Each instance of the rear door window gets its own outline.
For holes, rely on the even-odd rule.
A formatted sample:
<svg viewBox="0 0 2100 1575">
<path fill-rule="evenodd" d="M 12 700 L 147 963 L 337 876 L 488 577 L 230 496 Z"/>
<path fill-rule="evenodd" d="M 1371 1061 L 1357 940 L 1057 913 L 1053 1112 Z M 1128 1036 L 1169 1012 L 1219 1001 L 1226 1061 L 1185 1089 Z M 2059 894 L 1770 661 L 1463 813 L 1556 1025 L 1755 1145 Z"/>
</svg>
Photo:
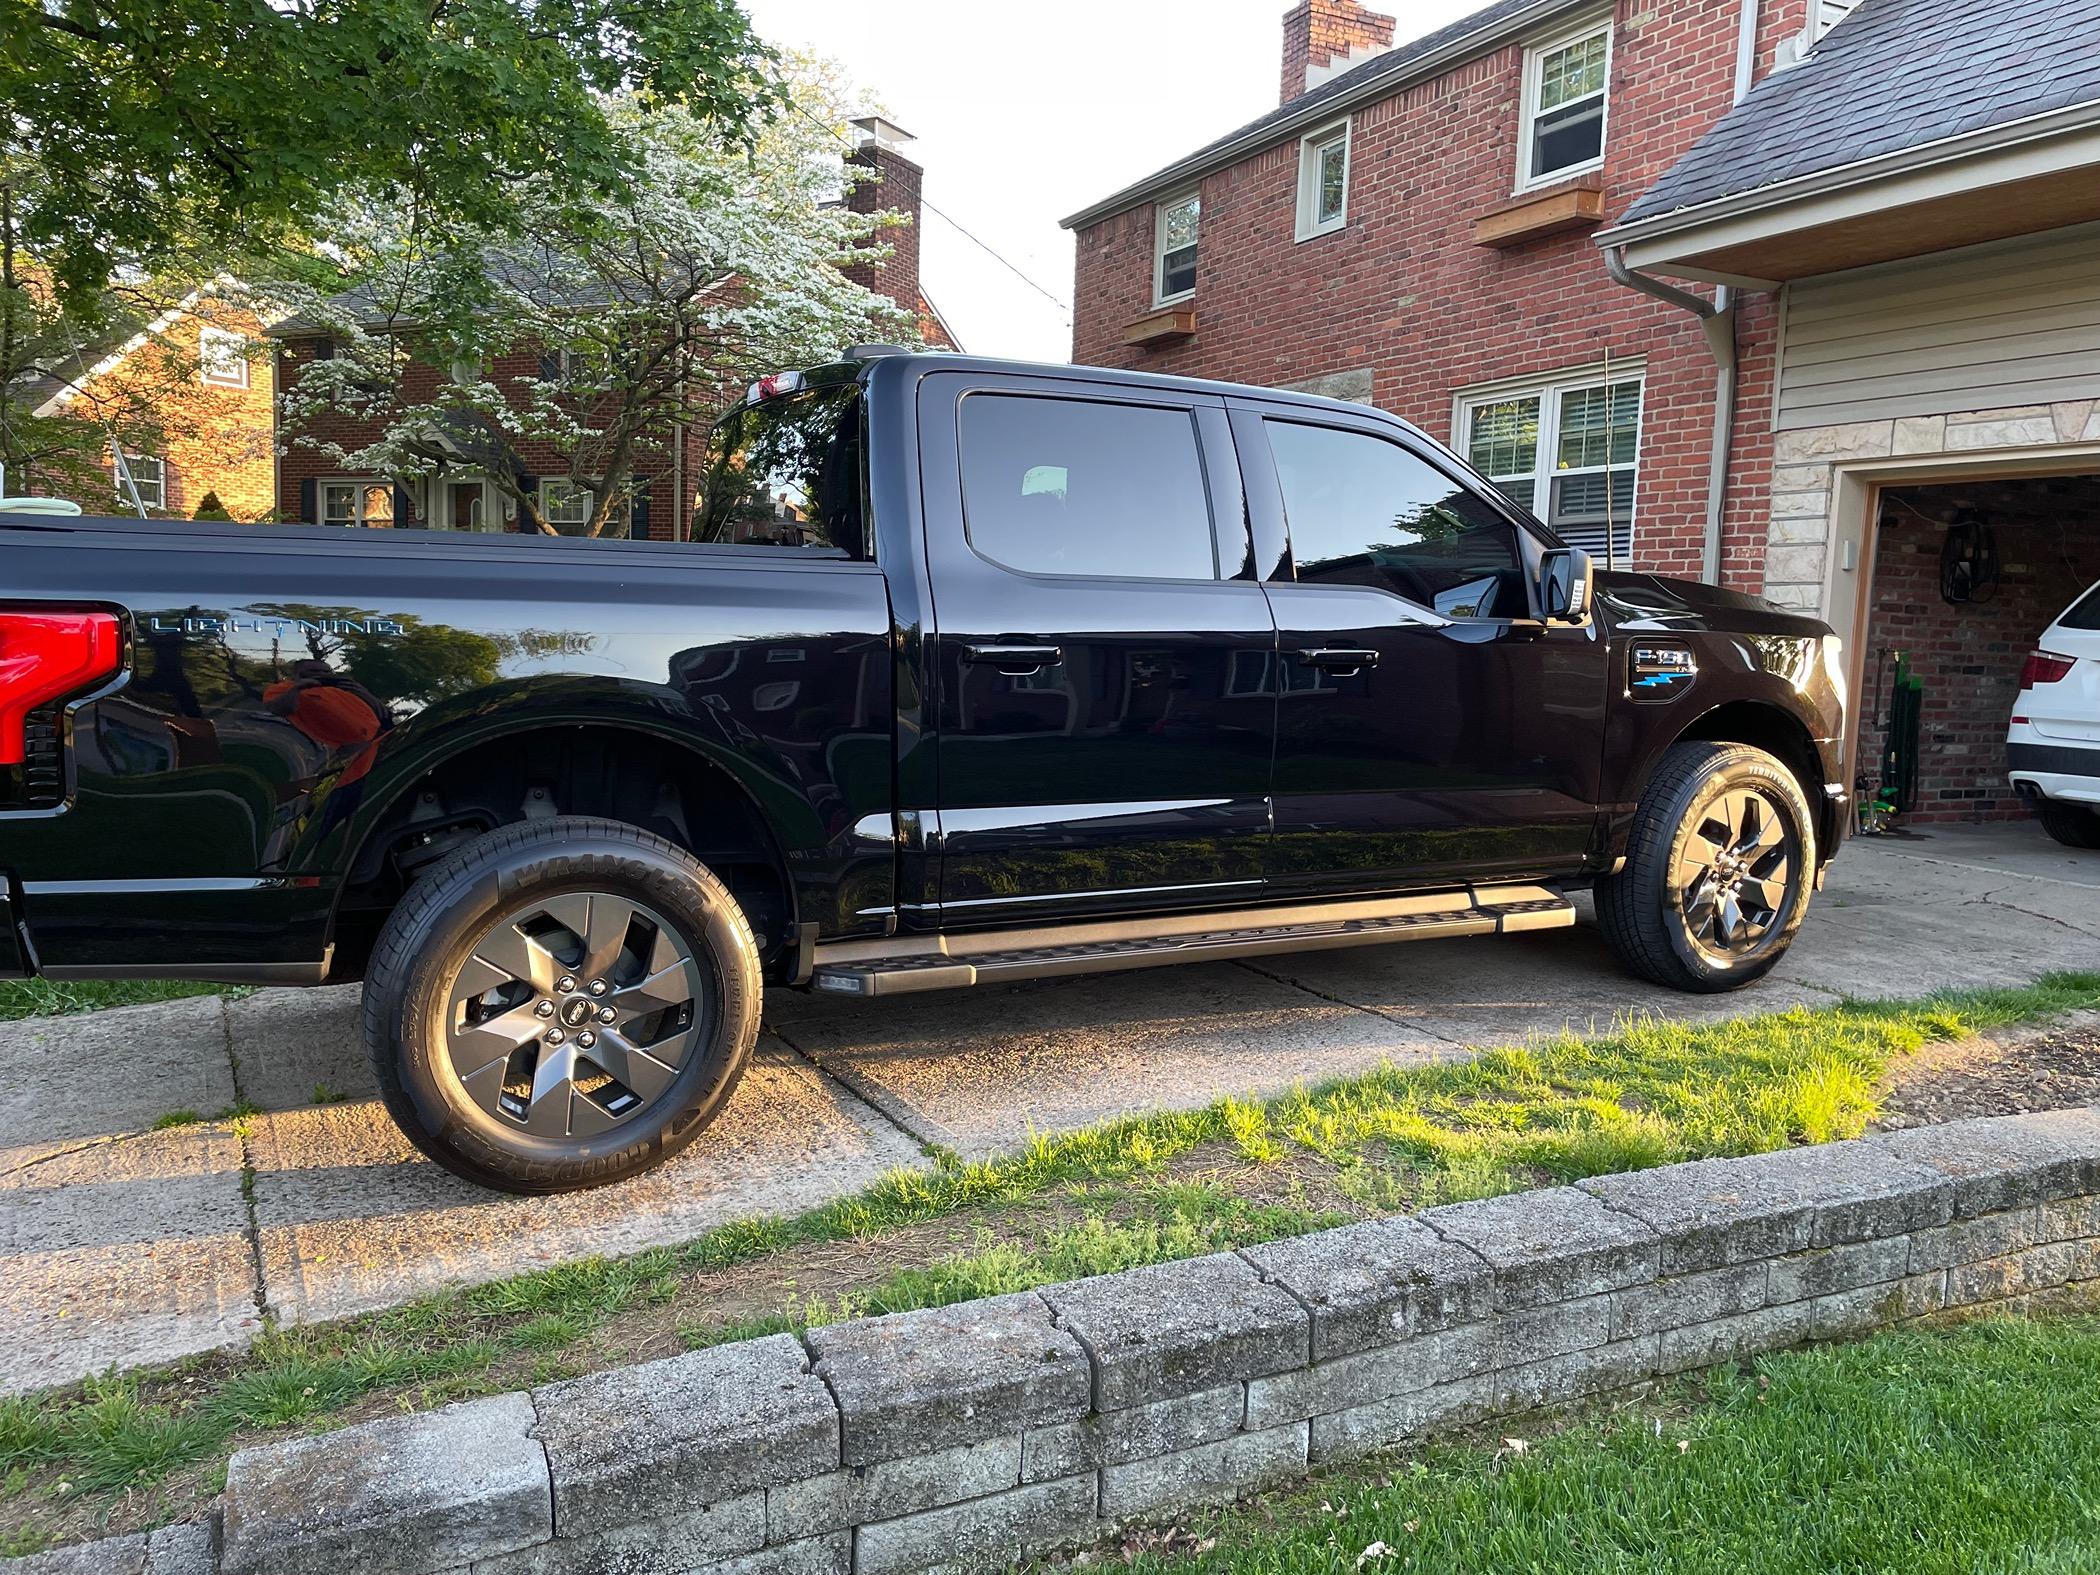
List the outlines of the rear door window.
<svg viewBox="0 0 2100 1575">
<path fill-rule="evenodd" d="M 2100 584 L 2096 584 L 2087 594 L 2062 616 L 2059 622 L 2062 627 L 2084 631 L 2089 630 L 2100 630 Z"/>
<path fill-rule="evenodd" d="M 1193 412 L 1116 402 L 984 393 L 962 401 L 959 432 L 961 475 L 967 538 L 977 554 L 1005 568 L 1037 575 L 1210 580 L 1218 575 L 1211 511 Z"/>
</svg>

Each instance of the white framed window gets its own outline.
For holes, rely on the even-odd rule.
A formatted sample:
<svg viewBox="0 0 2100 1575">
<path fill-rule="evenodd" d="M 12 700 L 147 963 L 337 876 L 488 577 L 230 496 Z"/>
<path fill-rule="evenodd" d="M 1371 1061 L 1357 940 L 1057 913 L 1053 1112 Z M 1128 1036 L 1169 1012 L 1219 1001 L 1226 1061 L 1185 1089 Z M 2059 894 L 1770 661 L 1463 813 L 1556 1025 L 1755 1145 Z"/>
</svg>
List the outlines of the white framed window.
<svg viewBox="0 0 2100 1575">
<path fill-rule="evenodd" d="M 394 489 L 392 483 L 364 478 L 332 478 L 318 481 L 316 486 L 319 523 L 338 526 L 388 528 L 395 524 Z"/>
<path fill-rule="evenodd" d="M 1541 519 L 1569 543 L 1622 566 L 1631 559 L 1643 392 L 1643 370 L 1635 364 L 1591 369 L 1527 383 L 1506 384 L 1460 394 L 1454 426 L 1460 452 L 1505 495 Z"/>
<path fill-rule="evenodd" d="M 124 457 L 125 467 L 136 490 L 139 503 L 148 510 L 161 510 L 166 508 L 166 465 L 164 459 L 154 456 L 127 453 Z M 121 475 L 115 478 L 115 493 L 120 504 L 127 509 L 131 508 L 132 498 Z"/>
<path fill-rule="evenodd" d="M 1519 146 L 1519 191 L 1601 168 L 1604 159 L 1611 49 L 1611 28 L 1608 20 L 1526 50 Z"/>
<path fill-rule="evenodd" d="M 1193 297 L 1196 289 L 1201 206 L 1199 193 L 1191 191 L 1157 203 L 1154 276 L 1156 304 L 1163 305 Z"/>
<path fill-rule="evenodd" d="M 1346 226 L 1352 123 L 1344 120 L 1301 139 L 1297 197 L 1296 240 L 1304 241 Z"/>
<path fill-rule="evenodd" d="M 207 385 L 234 388 L 249 387 L 248 338 L 242 334 L 205 325 L 199 332 L 199 373 L 201 381 Z"/>
<path fill-rule="evenodd" d="M 557 529 L 586 527 L 590 522 L 594 499 L 590 490 L 566 479 L 548 478 L 540 483 L 540 507 L 542 518 Z"/>
</svg>

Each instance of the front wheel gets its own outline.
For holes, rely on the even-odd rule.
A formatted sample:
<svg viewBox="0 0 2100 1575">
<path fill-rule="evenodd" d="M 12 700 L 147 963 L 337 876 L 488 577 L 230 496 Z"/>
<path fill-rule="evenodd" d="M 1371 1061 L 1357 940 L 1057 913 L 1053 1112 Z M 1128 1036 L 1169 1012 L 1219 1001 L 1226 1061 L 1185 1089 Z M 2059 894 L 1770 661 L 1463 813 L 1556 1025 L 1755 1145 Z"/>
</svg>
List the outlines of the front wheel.
<svg viewBox="0 0 2100 1575">
<path fill-rule="evenodd" d="M 1813 817 L 1797 780 L 1783 764 L 1765 751 L 1738 744 L 1686 742 L 1667 750 L 1636 812 L 1621 872 L 1597 883 L 1596 902 L 1601 927 L 1614 952 L 1630 970 L 1656 983 L 1688 992 L 1713 993 L 1739 988 L 1768 974 L 1789 947 L 1809 904 L 1816 854 Z"/>
<path fill-rule="evenodd" d="M 713 875 L 675 845 L 627 824 L 572 816 L 506 827 L 478 839 L 424 873 L 387 920 L 367 971 L 362 1024 L 382 1095 L 404 1134 L 439 1165 L 485 1186 L 520 1193 L 547 1193 L 603 1184 L 656 1165 L 689 1144 L 726 1103 L 748 1062 L 760 1023 L 761 981 L 757 947 L 738 903 Z"/>
</svg>

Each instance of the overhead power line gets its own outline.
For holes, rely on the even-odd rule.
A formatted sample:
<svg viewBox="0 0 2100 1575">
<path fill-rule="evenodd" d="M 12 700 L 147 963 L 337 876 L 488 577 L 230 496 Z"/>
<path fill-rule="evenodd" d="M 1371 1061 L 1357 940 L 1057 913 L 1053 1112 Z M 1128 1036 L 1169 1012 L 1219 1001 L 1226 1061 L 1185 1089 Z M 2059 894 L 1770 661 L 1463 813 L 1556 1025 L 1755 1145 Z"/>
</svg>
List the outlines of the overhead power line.
<svg viewBox="0 0 2100 1575">
<path fill-rule="evenodd" d="M 921 206 L 941 219 L 1035 291 L 1067 314 L 1066 326 L 1070 326 L 1071 304 L 1037 281 L 1024 270 L 939 207 L 922 195 Z M 798 104 L 797 111 L 852 152 L 861 151 L 848 138 Z"/>
</svg>

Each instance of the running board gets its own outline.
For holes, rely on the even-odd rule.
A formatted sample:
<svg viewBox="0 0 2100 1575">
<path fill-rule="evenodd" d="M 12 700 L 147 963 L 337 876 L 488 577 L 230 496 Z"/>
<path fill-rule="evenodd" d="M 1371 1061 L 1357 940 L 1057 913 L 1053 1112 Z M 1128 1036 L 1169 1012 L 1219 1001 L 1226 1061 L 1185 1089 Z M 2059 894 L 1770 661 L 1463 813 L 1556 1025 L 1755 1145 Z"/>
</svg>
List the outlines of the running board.
<svg viewBox="0 0 2100 1575">
<path fill-rule="evenodd" d="M 1142 920 L 1086 923 L 924 937 L 832 942 L 817 946 L 810 983 L 821 992 L 863 997 L 887 996 L 992 983 L 1389 942 L 1570 927 L 1575 909 L 1565 896 L 1537 885 L 1508 885 L 1418 895 L 1207 913 Z"/>
</svg>

